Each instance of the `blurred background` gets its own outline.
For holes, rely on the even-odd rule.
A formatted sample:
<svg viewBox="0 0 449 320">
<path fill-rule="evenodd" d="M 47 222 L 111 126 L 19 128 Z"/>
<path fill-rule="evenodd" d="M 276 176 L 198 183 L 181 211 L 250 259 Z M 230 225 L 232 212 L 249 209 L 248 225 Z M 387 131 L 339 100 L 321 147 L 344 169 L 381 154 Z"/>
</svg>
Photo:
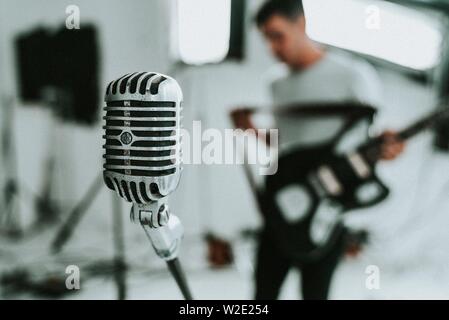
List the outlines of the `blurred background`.
<svg viewBox="0 0 449 320">
<path fill-rule="evenodd" d="M 0 291 L 2 299 L 36 299 L 49 298 L 72 299 L 180 299 L 180 293 L 162 261 L 155 255 L 141 228 L 129 221 L 130 204 L 120 200 L 101 182 L 103 97 L 107 83 L 129 72 L 154 71 L 170 75 L 180 83 L 184 93 L 183 126 L 190 129 L 194 120 L 201 120 L 203 128 L 233 128 L 228 113 L 237 107 L 270 105 L 270 98 L 267 80 L 278 66 L 252 19 L 262 0 L 94 0 L 59 1 L 0 0 L 0 141 Z M 350 213 L 349 224 L 369 232 L 369 240 L 354 254 L 345 255 L 332 280 L 330 299 L 449 299 L 449 122 L 434 132 L 427 132 L 410 141 L 404 154 L 397 161 L 379 164 L 379 175 L 393 192 L 387 200 L 362 212 Z M 375 127 L 399 129 L 433 110 L 440 101 L 445 101 L 449 91 L 448 27 L 449 1 L 304 0 L 308 34 L 313 40 L 365 60 L 377 69 L 384 88 Z M 237 165 L 186 165 L 178 189 L 170 198 L 171 209 L 182 219 L 185 231 L 180 258 L 195 298 L 207 299 L 251 299 L 253 295 L 255 236 L 263 223 L 243 169 Z M 298 288 L 299 272 L 291 270 L 281 290 L 281 299 L 301 299 Z M 80 267 L 81 290 L 65 289 L 66 269 L 70 264 Z M 366 289 L 367 269 L 372 264 L 381 269 L 381 287 L 376 290 Z M 73 232 L 61 248 L 52 251 L 52 244 L 65 223 Z M 367 27 L 366 22 L 380 8 L 382 28 Z M 125 285 L 118 285 L 117 274 L 124 269 Z M 215 245 L 222 249 L 224 257 L 213 258 Z"/>
</svg>

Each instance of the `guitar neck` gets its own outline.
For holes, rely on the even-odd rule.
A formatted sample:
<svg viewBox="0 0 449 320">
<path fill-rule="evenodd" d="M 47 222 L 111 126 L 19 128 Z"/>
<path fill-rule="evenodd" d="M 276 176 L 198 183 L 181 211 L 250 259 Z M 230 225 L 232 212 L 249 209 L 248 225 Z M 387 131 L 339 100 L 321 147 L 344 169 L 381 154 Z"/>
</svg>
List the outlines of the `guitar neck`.
<svg viewBox="0 0 449 320">
<path fill-rule="evenodd" d="M 403 140 L 406 140 L 413 137 L 414 136 L 424 130 L 434 126 L 435 125 L 440 121 L 440 117 L 442 117 L 447 111 L 448 110 L 444 110 L 444 114 L 443 111 L 439 111 L 428 116 L 418 121 L 412 125 L 403 130 L 398 133 L 399 138 Z"/>
<path fill-rule="evenodd" d="M 446 107 L 435 112 L 419 120 L 408 127 L 398 132 L 399 139 L 404 141 L 409 139 L 416 135 L 424 130 L 434 126 L 446 118 L 449 114 L 449 107 Z M 383 137 L 376 137 L 360 147 L 359 150 L 368 161 L 375 163 L 380 157 L 380 148 L 383 142 Z"/>
</svg>

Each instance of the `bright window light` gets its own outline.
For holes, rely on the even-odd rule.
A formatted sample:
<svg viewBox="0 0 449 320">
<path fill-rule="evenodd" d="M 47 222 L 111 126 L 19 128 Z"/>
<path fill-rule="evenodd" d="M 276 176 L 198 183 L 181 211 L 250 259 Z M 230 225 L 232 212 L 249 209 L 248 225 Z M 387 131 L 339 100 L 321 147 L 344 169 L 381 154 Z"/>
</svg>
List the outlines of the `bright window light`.
<svg viewBox="0 0 449 320">
<path fill-rule="evenodd" d="M 177 27 L 178 49 L 181 60 L 186 63 L 195 65 L 219 62 L 226 58 L 229 49 L 231 14 L 231 0 L 177 0 L 177 12 L 178 18 Z"/>
<path fill-rule="evenodd" d="M 440 60 L 442 37 L 437 21 L 432 21 L 429 16 L 415 10 L 398 5 L 381 1 L 357 0 L 303 0 L 305 12 L 307 19 L 307 33 L 313 39 L 323 43 L 377 57 L 407 67 L 418 70 L 424 70 L 434 67 Z"/>
</svg>

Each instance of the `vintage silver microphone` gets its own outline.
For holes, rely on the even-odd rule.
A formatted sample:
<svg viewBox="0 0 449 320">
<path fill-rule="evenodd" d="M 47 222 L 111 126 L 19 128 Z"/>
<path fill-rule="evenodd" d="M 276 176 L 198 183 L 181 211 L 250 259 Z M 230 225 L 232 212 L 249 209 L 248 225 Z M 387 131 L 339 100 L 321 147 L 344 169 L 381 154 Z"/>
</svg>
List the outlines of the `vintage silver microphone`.
<svg viewBox="0 0 449 320">
<path fill-rule="evenodd" d="M 110 83 L 106 89 L 105 100 L 106 104 L 105 124 L 104 165 L 103 178 L 108 188 L 116 192 L 127 201 L 133 203 L 131 210 L 131 221 L 141 224 L 159 257 L 166 261 L 185 298 L 192 299 L 181 270 L 177 257 L 183 232 L 182 226 L 178 217 L 170 213 L 166 197 L 175 190 L 179 182 L 182 169 L 181 164 L 181 113 L 183 96 L 181 88 L 174 79 L 162 74 L 150 72 L 137 72 L 128 74 Z"/>
</svg>

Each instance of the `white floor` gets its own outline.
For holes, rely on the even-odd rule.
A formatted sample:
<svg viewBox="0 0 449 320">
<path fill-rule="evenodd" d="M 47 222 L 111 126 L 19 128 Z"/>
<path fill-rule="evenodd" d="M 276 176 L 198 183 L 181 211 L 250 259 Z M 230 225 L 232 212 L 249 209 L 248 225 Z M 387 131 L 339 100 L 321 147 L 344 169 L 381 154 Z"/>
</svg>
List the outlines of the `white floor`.
<svg viewBox="0 0 449 320">
<path fill-rule="evenodd" d="M 356 258 L 345 258 L 337 270 L 332 284 L 331 299 L 449 299 L 449 271 L 447 267 L 447 260 L 439 262 L 427 259 L 420 262 L 411 258 L 409 260 L 392 256 L 388 259 L 381 255 L 372 248 L 367 248 L 362 255 Z M 240 240 L 235 250 L 236 258 L 232 266 L 216 270 L 208 268 L 204 260 L 205 253 L 199 240 L 191 241 L 181 257 L 191 289 L 196 299 L 251 299 L 253 290 L 252 275 L 252 262 L 253 248 L 251 244 Z M 46 273 L 52 273 L 64 277 L 65 266 L 78 261 L 81 268 L 80 284 L 81 288 L 64 295 L 64 299 L 114 299 L 118 296 L 116 286 L 109 272 L 92 277 L 83 276 L 83 267 L 97 259 L 106 259 L 106 256 L 96 256 L 89 252 L 90 259 L 82 256 L 85 254 L 63 254 L 52 258 L 49 254 L 36 255 L 36 247 L 29 245 L 27 249 L 17 246 L 15 251 L 22 250 L 28 252 L 29 258 L 24 254 L 21 259 L 13 259 L 13 252 L 2 249 L 0 253 L 2 271 L 11 271 L 19 265 L 35 272 L 37 278 Z M 127 299 L 182 299 L 180 293 L 173 280 L 162 262 L 157 259 L 145 242 L 139 254 L 129 254 L 130 270 L 127 277 Z M 284 284 L 280 299 L 300 299 L 299 289 L 300 275 L 295 271 L 291 271 Z M 366 282 L 369 276 L 366 272 L 369 265 L 378 265 L 380 272 L 379 289 L 367 289 Z M 6 299 L 40 299 L 45 298 L 26 293 L 2 296 Z"/>
</svg>

